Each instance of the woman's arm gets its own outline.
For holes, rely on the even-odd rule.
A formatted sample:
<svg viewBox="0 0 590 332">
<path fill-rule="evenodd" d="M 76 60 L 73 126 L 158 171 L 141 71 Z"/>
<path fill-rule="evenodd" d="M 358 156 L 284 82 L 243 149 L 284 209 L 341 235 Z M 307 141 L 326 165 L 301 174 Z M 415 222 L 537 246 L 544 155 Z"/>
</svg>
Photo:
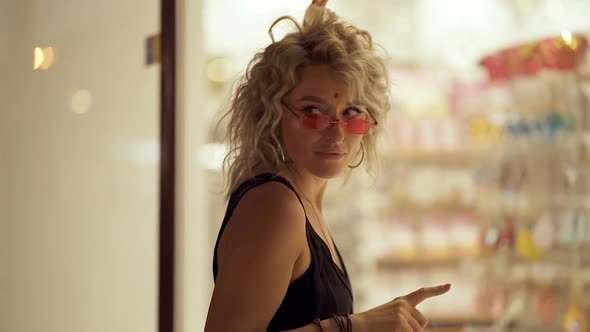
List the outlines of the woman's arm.
<svg viewBox="0 0 590 332">
<path fill-rule="evenodd" d="M 242 198 L 222 236 L 218 249 L 218 272 L 205 328 L 206 332 L 265 331 L 272 318 L 282 302 L 292 278 L 293 269 L 302 252 L 307 246 L 305 232 L 305 214 L 295 194 L 283 184 L 276 182 L 269 182 L 249 191 Z M 314 331 L 312 326 L 308 331 Z"/>
</svg>

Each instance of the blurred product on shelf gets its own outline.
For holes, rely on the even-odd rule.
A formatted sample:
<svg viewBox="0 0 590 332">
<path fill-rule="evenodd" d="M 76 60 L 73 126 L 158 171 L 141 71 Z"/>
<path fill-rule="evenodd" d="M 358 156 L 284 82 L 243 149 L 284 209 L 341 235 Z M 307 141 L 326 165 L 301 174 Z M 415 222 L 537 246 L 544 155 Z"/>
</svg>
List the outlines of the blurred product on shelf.
<svg viewBox="0 0 590 332">
<path fill-rule="evenodd" d="M 527 43 L 510 47 L 486 56 L 480 62 L 487 70 L 490 80 L 505 80 L 524 75 L 535 75 L 544 70 L 565 70 L 567 71 L 576 70 L 584 59 L 586 51 L 588 47 L 588 39 L 582 34 L 573 34 L 568 31 L 563 31 L 560 36 L 552 37 L 535 42 Z"/>
</svg>

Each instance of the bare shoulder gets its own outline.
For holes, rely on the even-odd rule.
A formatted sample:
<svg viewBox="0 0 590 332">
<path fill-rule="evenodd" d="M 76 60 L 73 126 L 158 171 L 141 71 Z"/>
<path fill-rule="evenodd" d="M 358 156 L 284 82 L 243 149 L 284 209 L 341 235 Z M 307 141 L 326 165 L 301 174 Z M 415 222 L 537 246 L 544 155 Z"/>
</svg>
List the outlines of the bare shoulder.
<svg viewBox="0 0 590 332">
<path fill-rule="evenodd" d="M 218 256 L 220 263 L 225 253 L 230 253 L 237 249 L 245 249 L 254 243 L 259 250 L 262 242 L 266 249 L 277 249 L 288 252 L 299 251 L 302 247 L 301 239 L 305 239 L 305 213 L 295 193 L 284 184 L 276 181 L 270 182 L 260 185 L 246 192 L 239 202 L 223 235 L 218 250 Z"/>
<path fill-rule="evenodd" d="M 221 238 L 217 252 L 219 270 L 217 276 L 210 306 L 205 331 L 265 331 L 270 321 L 282 302 L 293 276 L 294 267 L 303 250 L 305 241 L 305 214 L 295 194 L 282 183 L 273 181 L 261 185 L 246 192 L 239 202 Z"/>
</svg>

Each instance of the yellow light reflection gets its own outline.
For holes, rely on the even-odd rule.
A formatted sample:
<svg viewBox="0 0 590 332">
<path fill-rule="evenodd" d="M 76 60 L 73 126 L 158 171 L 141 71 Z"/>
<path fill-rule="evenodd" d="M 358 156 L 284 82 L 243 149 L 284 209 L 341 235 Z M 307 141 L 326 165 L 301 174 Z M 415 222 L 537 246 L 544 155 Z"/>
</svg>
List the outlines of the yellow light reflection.
<svg viewBox="0 0 590 332">
<path fill-rule="evenodd" d="M 77 114 L 82 114 L 87 113 L 92 105 L 92 97 L 91 93 L 87 90 L 77 90 L 73 95 L 70 101 L 70 106 L 73 112 Z"/>
<path fill-rule="evenodd" d="M 561 36 L 565 44 L 569 46 L 572 44 L 572 34 L 570 31 L 564 30 L 561 32 Z"/>
<path fill-rule="evenodd" d="M 44 61 L 44 53 L 42 49 L 38 47 L 37 47 L 35 48 L 34 49 L 34 61 L 33 68 L 34 70 L 38 70 L 40 68 Z"/>
<path fill-rule="evenodd" d="M 55 61 L 55 50 L 53 47 L 49 47 L 45 48 L 35 47 L 34 52 L 33 70 L 47 70 L 52 67 Z"/>
<path fill-rule="evenodd" d="M 230 76 L 230 66 L 229 62 L 225 59 L 221 58 L 217 58 L 209 62 L 206 67 L 206 72 L 208 79 L 214 82 L 222 83 L 228 80 Z"/>
<path fill-rule="evenodd" d="M 55 51 L 53 47 L 47 47 L 49 48 L 44 48 L 43 51 L 44 59 L 41 65 L 41 70 L 46 70 L 53 66 L 55 59 Z"/>
</svg>

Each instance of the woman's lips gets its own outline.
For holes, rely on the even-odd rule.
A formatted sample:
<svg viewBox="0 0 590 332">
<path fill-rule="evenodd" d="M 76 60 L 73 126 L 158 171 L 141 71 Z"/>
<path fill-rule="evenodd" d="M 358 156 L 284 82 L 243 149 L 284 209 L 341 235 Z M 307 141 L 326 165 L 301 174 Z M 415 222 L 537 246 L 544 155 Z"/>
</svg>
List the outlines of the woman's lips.
<svg viewBox="0 0 590 332">
<path fill-rule="evenodd" d="M 316 154 L 322 158 L 326 159 L 335 160 L 342 159 L 347 154 L 340 152 L 316 152 Z"/>
</svg>

